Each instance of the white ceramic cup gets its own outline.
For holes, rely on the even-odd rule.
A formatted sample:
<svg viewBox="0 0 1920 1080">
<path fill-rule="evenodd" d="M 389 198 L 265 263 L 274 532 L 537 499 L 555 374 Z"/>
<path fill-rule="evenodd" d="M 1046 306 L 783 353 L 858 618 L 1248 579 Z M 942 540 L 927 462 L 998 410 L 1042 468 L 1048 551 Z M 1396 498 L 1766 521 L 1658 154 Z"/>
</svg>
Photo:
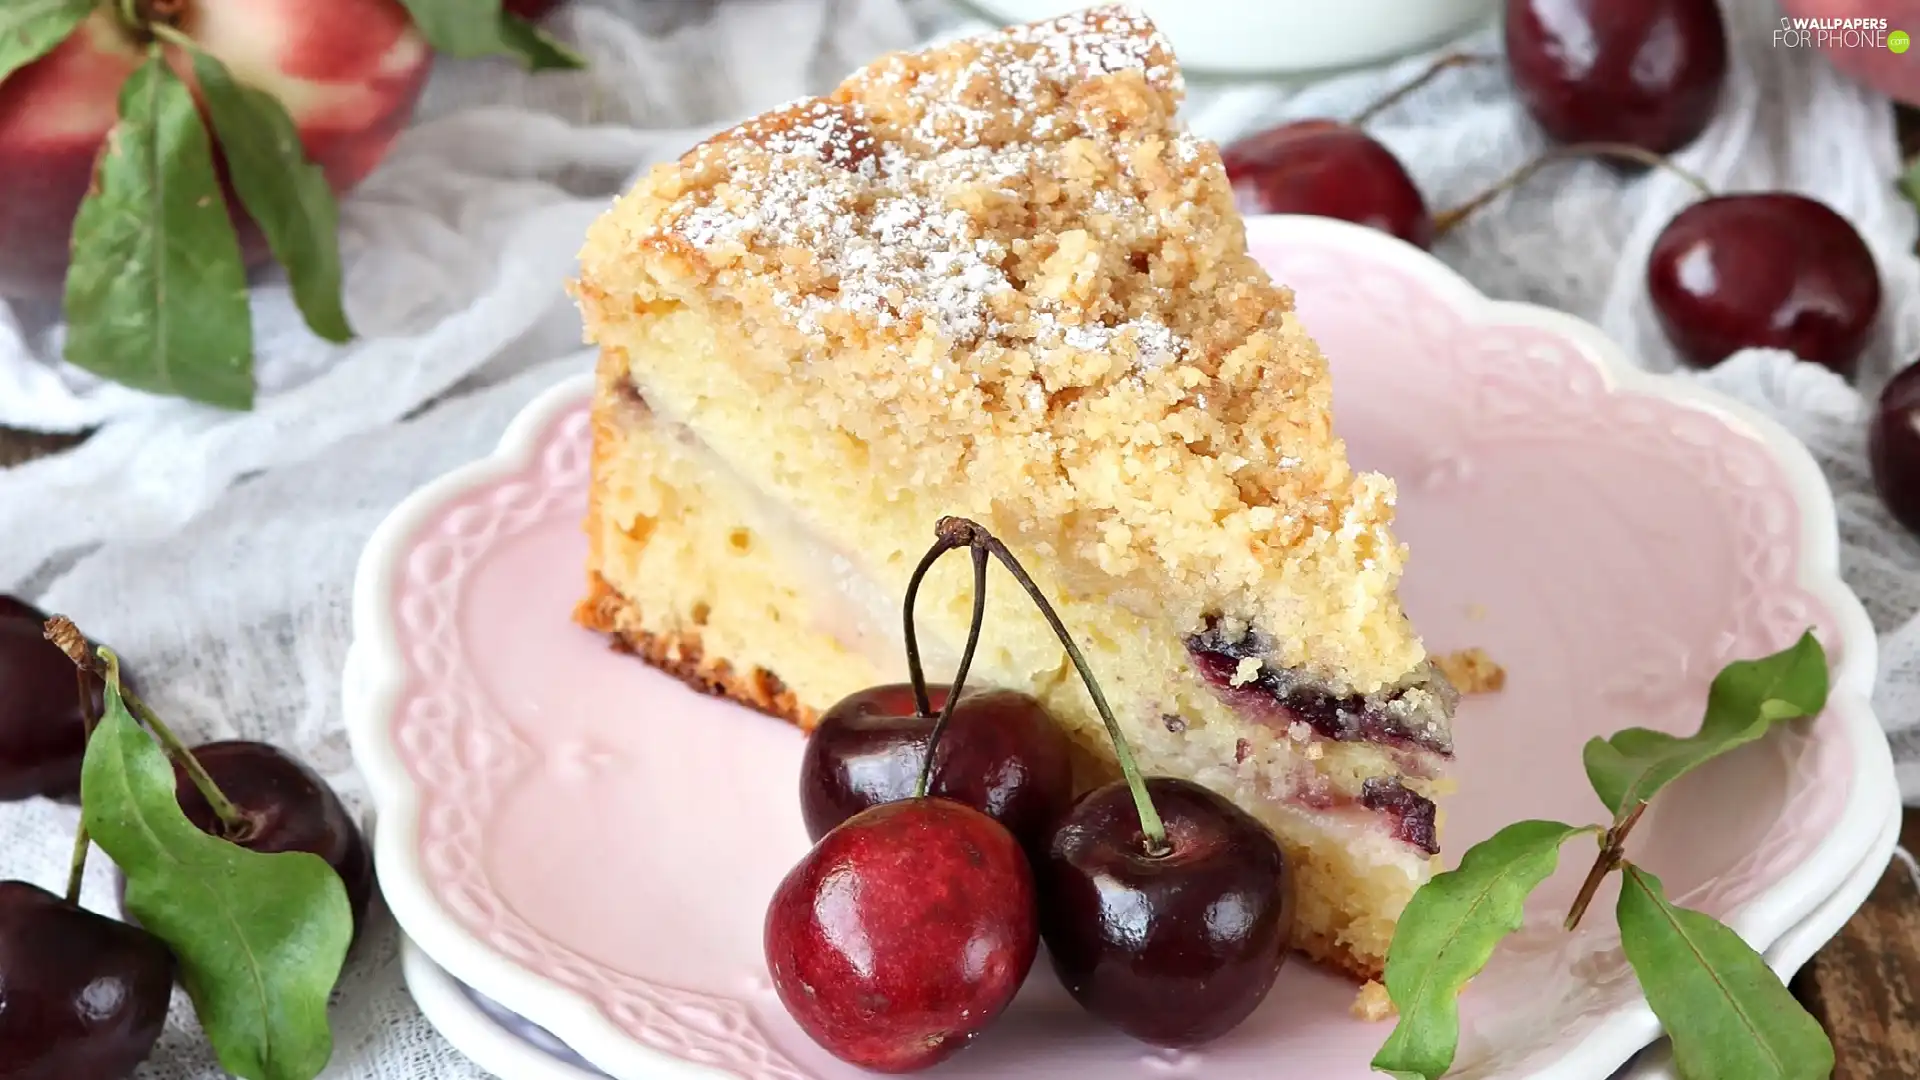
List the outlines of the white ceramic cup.
<svg viewBox="0 0 1920 1080">
<path fill-rule="evenodd" d="M 1148 15 L 1170 40 L 1182 66 L 1192 72 L 1229 75 L 1306 73 L 1377 62 L 1439 43 L 1494 15 L 1498 0 L 1132 0 L 1132 6 Z M 1054 17 L 1091 7 L 1093 0 L 966 0 L 990 15 L 1016 24 Z"/>
</svg>

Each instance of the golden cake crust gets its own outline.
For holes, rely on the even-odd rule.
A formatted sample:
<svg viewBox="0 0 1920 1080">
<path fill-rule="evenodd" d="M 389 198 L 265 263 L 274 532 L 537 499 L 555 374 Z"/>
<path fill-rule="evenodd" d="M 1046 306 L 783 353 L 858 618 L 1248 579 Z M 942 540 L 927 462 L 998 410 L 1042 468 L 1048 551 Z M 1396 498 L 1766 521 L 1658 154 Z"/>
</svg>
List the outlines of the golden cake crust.
<svg viewBox="0 0 1920 1080">
<path fill-rule="evenodd" d="M 760 372 L 770 385 L 800 383 L 821 427 L 845 432 L 916 484 L 992 493 L 998 523 L 1058 522 L 1064 535 L 1050 555 L 1063 583 L 1199 629 L 1208 616 L 1275 629 L 1280 662 L 1340 688 L 1367 693 L 1403 680 L 1426 659 L 1394 596 L 1404 553 L 1389 533 L 1394 487 L 1382 476 L 1352 472 L 1328 422 L 1332 394 L 1323 359 L 1297 322 L 1290 292 L 1272 283 L 1249 254 L 1218 152 L 1174 123 L 1182 83 L 1164 39 L 1142 16 L 1105 8 L 876 61 L 826 97 L 798 102 L 722 134 L 654 171 L 589 230 L 577 292 L 592 340 L 646 303 L 696 297 L 739 319 L 764 356 L 804 356 L 800 367 Z"/>
<path fill-rule="evenodd" d="M 708 654 L 698 634 L 689 632 L 654 633 L 644 630 L 639 611 L 597 573 L 588 574 L 588 595 L 576 605 L 574 620 L 583 627 L 608 635 L 619 649 L 634 654 L 656 668 L 700 692 L 729 699 L 810 732 L 818 723 L 818 714 L 802 705 L 776 674 L 755 666 L 742 674 L 727 658 Z"/>
</svg>

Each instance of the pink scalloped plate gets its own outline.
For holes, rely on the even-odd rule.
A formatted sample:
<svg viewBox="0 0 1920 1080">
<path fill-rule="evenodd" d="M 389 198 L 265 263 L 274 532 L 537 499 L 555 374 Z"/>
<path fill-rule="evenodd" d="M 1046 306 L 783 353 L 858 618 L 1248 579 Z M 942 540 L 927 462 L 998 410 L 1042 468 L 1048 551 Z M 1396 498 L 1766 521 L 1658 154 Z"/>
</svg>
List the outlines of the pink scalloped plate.
<svg viewBox="0 0 1920 1080">
<path fill-rule="evenodd" d="M 1540 308 L 1489 301 L 1428 255 L 1368 229 L 1312 218 L 1250 220 L 1254 252 L 1297 292 L 1302 316 L 1333 364 L 1338 426 L 1356 463 L 1399 480 L 1399 534 L 1412 551 L 1402 596 L 1434 651 L 1482 646 L 1509 672 L 1504 691 L 1465 700 L 1457 721 L 1459 794 L 1444 803 L 1449 854 L 1524 816 L 1593 821 L 1602 813 L 1580 770 L 1582 743 L 1633 723 L 1678 732 L 1697 725 L 1710 677 L 1729 660 L 1773 651 L 1814 626 L 1835 664 L 1827 712 L 1709 765 L 1662 794 L 1641 824 L 1632 849 L 1681 902 L 1724 919 L 1761 950 L 1837 896 L 1898 809 L 1890 757 L 1868 702 L 1877 654 L 1870 625 L 1839 577 L 1831 496 L 1805 450 L 1770 422 L 1687 382 L 1637 374 L 1592 326 Z M 398 508 L 368 544 L 357 585 L 346 702 L 356 753 L 378 800 L 377 859 L 387 898 L 410 937 L 457 980 L 551 1033 L 616 1080 L 729 1076 L 771 1080 L 860 1076 L 814 1047 L 783 1012 L 766 978 L 759 933 L 766 898 L 807 845 L 794 794 L 801 736 L 781 723 L 687 690 L 569 623 L 583 584 L 588 379 L 557 386 L 522 413 L 493 455 L 429 485 Z M 1606 893 L 1577 933 L 1558 930 L 1588 854 L 1571 846 L 1560 872 L 1534 894 L 1525 922 L 1462 997 L 1463 1035 L 1455 1076 L 1602 1080 L 1659 1033 L 1621 955 Z M 1006 1017 L 938 1073 L 955 1079 L 987 1076 L 1359 1080 L 1387 1028 L 1351 1018 L 1352 984 L 1302 963 L 1290 964 L 1260 1012 L 1225 1039 L 1188 1053 L 1152 1051 L 1099 1027 L 1072 1004 L 1042 961 Z"/>
</svg>

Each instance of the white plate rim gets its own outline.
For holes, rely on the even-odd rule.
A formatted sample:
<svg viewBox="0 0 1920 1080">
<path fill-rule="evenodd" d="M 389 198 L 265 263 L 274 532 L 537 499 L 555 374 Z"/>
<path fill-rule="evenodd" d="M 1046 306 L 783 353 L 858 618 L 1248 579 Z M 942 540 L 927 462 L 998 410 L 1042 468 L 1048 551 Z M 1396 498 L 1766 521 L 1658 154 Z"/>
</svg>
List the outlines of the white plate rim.
<svg viewBox="0 0 1920 1080">
<path fill-rule="evenodd" d="M 1334 219 L 1268 214 L 1245 219 L 1251 247 L 1299 242 L 1347 248 L 1420 280 L 1470 324 L 1533 327 L 1563 336 L 1613 387 L 1675 402 L 1713 416 L 1762 444 L 1783 469 L 1802 517 L 1797 583 L 1829 610 L 1842 644 L 1842 661 L 1833 674 L 1825 721 L 1845 724 L 1853 752 L 1853 786 L 1826 843 L 1778 884 L 1741 907 L 1726 921 L 1761 952 L 1838 890 L 1875 841 L 1889 808 L 1900 806 L 1890 750 L 1870 704 L 1878 657 L 1875 632 L 1858 600 L 1840 577 L 1838 529 L 1831 492 L 1808 450 L 1772 419 L 1697 382 L 1641 371 L 1600 329 L 1577 317 L 1532 304 L 1491 299 L 1433 255 L 1377 230 Z M 370 536 L 357 567 L 352 608 L 353 643 L 349 652 L 343 700 L 350 743 L 380 814 L 373 844 L 382 890 L 405 932 L 455 978 L 541 1026 L 620 1080 L 692 1080 L 729 1075 L 723 1071 L 665 1055 L 634 1042 L 584 996 L 520 967 L 472 935 L 444 909 L 429 887 L 417 854 L 418 795 L 389 735 L 392 705 L 404 681 L 399 636 L 387 607 L 402 547 L 435 508 L 467 491 L 518 472 L 531 463 L 541 433 L 590 394 L 594 377 L 587 372 L 562 380 L 536 397 L 514 418 L 491 453 L 427 483 L 395 507 Z M 1533 1080 L 1601 1080 L 1660 1035 L 1659 1023 L 1643 1000 L 1613 1013 Z"/>
</svg>

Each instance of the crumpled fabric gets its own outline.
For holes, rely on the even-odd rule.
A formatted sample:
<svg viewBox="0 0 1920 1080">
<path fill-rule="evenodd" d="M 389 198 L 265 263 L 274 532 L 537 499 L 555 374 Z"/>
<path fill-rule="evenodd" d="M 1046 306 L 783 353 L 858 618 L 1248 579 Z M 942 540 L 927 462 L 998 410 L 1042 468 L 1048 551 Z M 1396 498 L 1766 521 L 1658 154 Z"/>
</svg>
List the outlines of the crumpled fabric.
<svg viewBox="0 0 1920 1080">
<path fill-rule="evenodd" d="M 49 431 L 98 430 L 77 448 L 0 472 L 0 586 L 64 613 L 124 655 L 153 705 L 190 739 L 269 739 L 308 760 L 359 810 L 368 804 L 342 729 L 340 694 L 354 565 L 364 541 L 388 510 L 420 484 L 489 450 L 517 409 L 554 381 L 591 366 L 564 289 L 584 227 L 641 170 L 750 113 L 829 87 L 854 66 L 886 50 L 985 26 L 978 15 L 947 0 L 578 0 L 550 23 L 591 60 L 587 73 L 526 75 L 504 61 L 440 62 L 414 126 L 342 209 L 348 309 L 361 338 L 335 347 L 305 333 L 281 279 L 268 273 L 254 290 L 261 392 L 257 409 L 238 415 L 127 391 L 60 364 L 57 311 L 0 303 L 0 424 Z M 1876 252 L 1887 303 L 1857 384 L 1869 400 L 1920 344 L 1920 275 L 1914 214 L 1891 185 L 1900 163 L 1889 103 L 1835 72 L 1816 52 L 1772 47 L 1773 3 L 1729 4 L 1734 63 L 1716 123 L 1677 160 L 1722 190 L 1790 189 L 1817 196 L 1851 219 Z M 1677 367 L 1644 296 L 1643 261 L 1659 229 L 1694 193 L 1664 172 L 1631 179 L 1595 163 L 1554 166 L 1441 241 L 1434 252 L 1490 295 L 1558 307 L 1596 322 L 1650 370 Z M 1697 377 L 1771 415 L 1808 444 L 1836 493 L 1845 571 L 1883 637 L 1877 701 L 1909 800 L 1920 800 L 1920 543 L 1892 522 L 1873 494 L 1863 451 L 1864 401 L 1852 385 L 1785 355 L 1751 351 Z M 1370 129 L 1401 156 L 1436 209 L 1462 201 L 1547 146 L 1495 66 L 1456 69 L 1377 119 Z M 353 955 L 333 1012 L 337 1048 L 326 1076 L 359 1080 L 450 1080 L 483 1076 L 425 1023 L 403 989 L 392 922 L 379 916 Z M 1198 132 L 1223 141 L 1293 117 L 1347 117 L 1427 65 L 1428 56 L 1305 84 L 1194 79 L 1185 115 Z M 36 800 L 0 807 L 0 874 L 56 887 L 64 877 L 75 811 Z M 182 998 L 143 1078 L 197 1080 L 220 1076 Z M 84 897 L 95 908 L 110 904 L 106 859 L 93 858 Z M 1454 46 L 1492 53 L 1498 36 L 1483 30 Z"/>
</svg>

